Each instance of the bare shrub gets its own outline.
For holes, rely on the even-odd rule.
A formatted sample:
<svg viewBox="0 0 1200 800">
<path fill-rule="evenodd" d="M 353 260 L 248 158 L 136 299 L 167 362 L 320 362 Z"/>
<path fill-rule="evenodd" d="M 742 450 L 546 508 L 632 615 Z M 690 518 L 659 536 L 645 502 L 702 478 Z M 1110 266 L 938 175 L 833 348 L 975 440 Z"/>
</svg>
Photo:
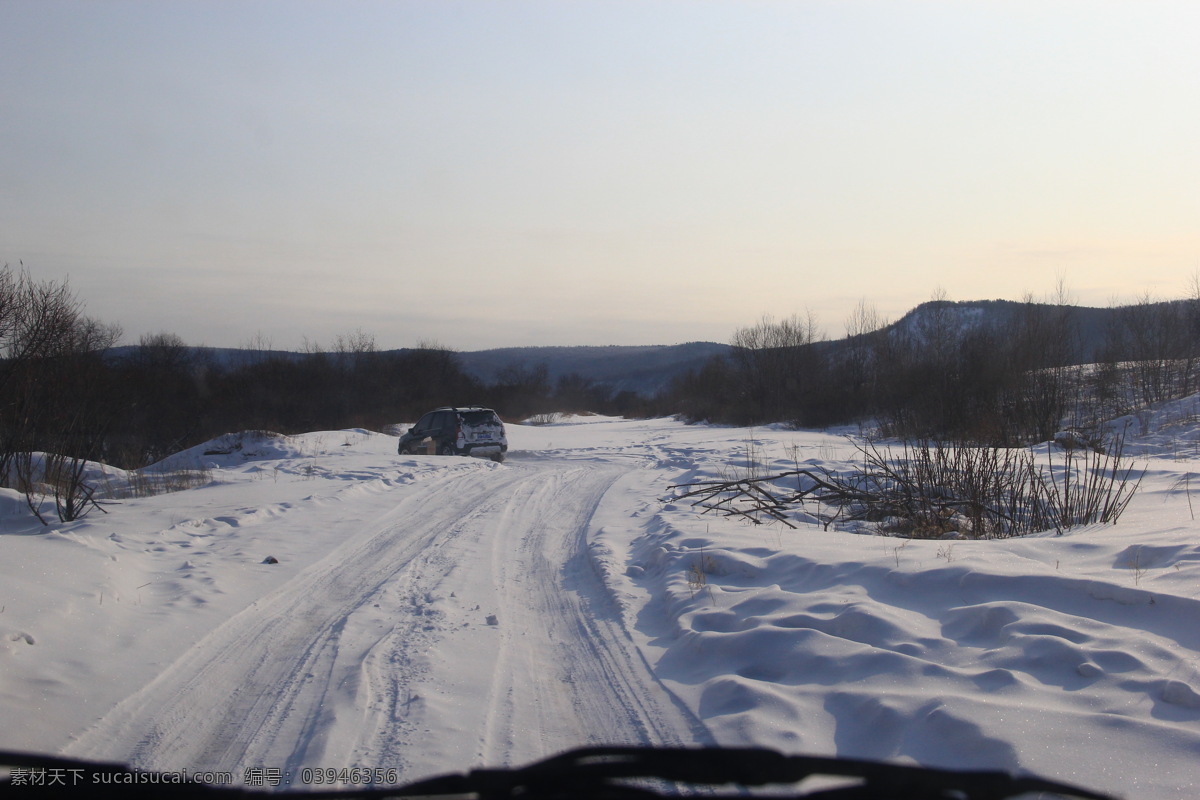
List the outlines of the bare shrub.
<svg viewBox="0 0 1200 800">
<path fill-rule="evenodd" d="M 1123 459 L 1124 437 L 1119 437 L 1112 447 L 1112 452 L 1099 449 L 1064 449 L 1061 463 L 1055 464 L 1051 449 L 1050 469 L 1039 474 L 1050 505 L 1058 519 L 1057 530 L 1088 524 L 1116 522 L 1127 507 L 1139 486 L 1145 469 L 1134 478 L 1135 467 Z"/>
<path fill-rule="evenodd" d="M 24 451 L 13 454 L 2 476 L 4 484 L 15 488 L 25 496 L 27 506 L 43 525 L 49 525 L 41 510 L 43 501 L 53 498 L 57 516 L 61 522 L 72 522 L 83 518 L 93 509 L 103 510 L 95 498 L 96 488 L 85 478 L 89 463 L 85 459 L 54 453 Z"/>
<path fill-rule="evenodd" d="M 881 450 L 870 444 L 860 447 L 865 461 L 853 484 L 867 496 L 866 513 L 873 516 L 886 515 L 904 521 L 910 536 L 943 536 L 952 532 L 977 538 L 1000 538 L 1050 530 L 1058 532 L 1086 524 L 1116 522 L 1140 485 L 1141 475 L 1122 456 L 1122 442 L 1117 442 L 1113 453 L 1089 449 L 1064 449 L 1060 461 L 1050 449 L 1047 466 L 1040 465 L 1031 450 L 994 447 L 976 447 L 926 441 L 912 445 L 904 443 L 900 452 Z"/>
<path fill-rule="evenodd" d="M 927 440 L 901 444 L 898 449 L 882 448 L 870 442 L 858 446 L 862 463 L 842 473 L 819 467 L 800 469 L 772 475 L 678 485 L 680 498 L 696 497 L 693 505 L 728 516 L 738 515 L 756 524 L 766 518 L 793 527 L 785 512 L 800 506 L 827 527 L 847 528 L 869 521 L 879 533 L 914 538 L 1004 538 L 1051 530 L 1059 533 L 1079 525 L 1117 522 L 1140 485 L 1141 477 L 1123 458 L 1119 441 L 1113 452 L 1064 449 L 1060 460 L 1051 453 L 1044 467 L 1029 449 L 972 446 Z M 780 481 L 794 481 L 796 489 L 785 495 L 779 491 Z"/>
<path fill-rule="evenodd" d="M 129 472 L 125 489 L 116 489 L 123 497 L 141 498 L 176 492 L 208 485 L 213 481 L 211 469 L 181 469 L 168 471 L 140 470 Z"/>
<path fill-rule="evenodd" d="M 80 458 L 55 454 L 46 456 L 45 473 L 46 482 L 51 486 L 55 502 L 57 514 L 61 522 L 72 522 L 83 518 L 93 509 L 103 510 L 94 497 L 96 488 L 84 479 L 88 461 Z"/>
</svg>

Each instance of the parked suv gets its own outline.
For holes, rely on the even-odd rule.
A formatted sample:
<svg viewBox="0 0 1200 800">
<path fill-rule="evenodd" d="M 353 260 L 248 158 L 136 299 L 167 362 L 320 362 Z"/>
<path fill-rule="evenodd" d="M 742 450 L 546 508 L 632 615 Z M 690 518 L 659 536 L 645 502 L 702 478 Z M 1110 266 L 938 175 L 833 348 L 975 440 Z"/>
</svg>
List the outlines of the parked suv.
<svg viewBox="0 0 1200 800">
<path fill-rule="evenodd" d="M 401 437 L 398 446 L 398 453 L 402 455 L 411 454 L 467 455 L 490 458 L 497 462 L 503 462 L 507 448 L 507 439 L 502 421 L 492 409 L 477 407 L 442 407 L 427 413 Z"/>
</svg>

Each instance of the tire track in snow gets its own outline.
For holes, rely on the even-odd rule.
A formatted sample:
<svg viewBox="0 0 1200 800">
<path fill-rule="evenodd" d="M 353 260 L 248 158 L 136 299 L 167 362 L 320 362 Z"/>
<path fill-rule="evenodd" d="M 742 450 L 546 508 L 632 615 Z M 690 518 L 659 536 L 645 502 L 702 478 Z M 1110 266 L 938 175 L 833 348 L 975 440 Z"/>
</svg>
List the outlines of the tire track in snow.
<svg viewBox="0 0 1200 800">
<path fill-rule="evenodd" d="M 462 513 L 462 495 L 502 493 L 521 476 L 504 470 L 487 470 L 452 476 L 407 497 L 375 523 L 370 534 L 356 536 L 283 586 L 252 604 L 205 637 L 141 691 L 124 701 L 66 749 L 69 754 L 95 758 L 114 758 L 150 769 L 230 770 L 237 776 L 247 766 L 293 766 L 304 758 L 321 756 L 320 726 L 322 701 L 339 677 L 332 674 L 346 620 L 386 583 L 405 580 L 405 573 L 444 540 L 455 536 Z"/>
<path fill-rule="evenodd" d="M 686 744 L 711 742 L 706 729 L 656 678 L 623 628 L 620 613 L 589 559 L 586 540 L 593 512 L 613 482 L 635 466 L 591 461 L 522 462 L 510 466 L 526 475 L 492 511 L 471 521 L 476 533 L 457 538 L 444 553 L 456 566 L 433 591 L 440 598 L 452 597 L 444 624 L 445 632 L 430 655 L 424 678 L 403 688 L 393 684 L 397 676 L 374 669 L 375 695 L 391 698 L 392 715 L 380 714 L 369 747 L 359 753 L 367 763 L 405 763 L 419 767 L 415 778 L 474 766 L 525 763 L 570 747 L 593 744 Z M 391 663 L 410 649 L 402 639 L 392 638 L 372 655 L 377 664 Z M 486 616 L 494 616 L 499 624 L 485 625 Z M 407 692 L 408 703 L 396 703 Z"/>
<path fill-rule="evenodd" d="M 212 631 L 141 691 L 127 699 L 66 749 L 72 755 L 128 761 L 142 768 L 241 771 L 250 766 L 281 767 L 295 776 L 300 767 L 385 767 L 398 769 L 402 781 L 477 764 L 521 763 L 577 745 L 605 743 L 688 744 L 712 741 L 704 727 L 655 677 L 622 627 L 621 617 L 589 559 L 586 539 L 592 514 L 607 490 L 631 464 L 532 460 L 430 481 L 324 559 Z"/>
<path fill-rule="evenodd" d="M 569 745 L 622 744 L 680 745 L 711 742 L 703 725 L 662 687 L 622 627 L 620 615 L 586 551 L 590 520 L 605 493 L 627 469 L 576 467 L 554 471 L 549 481 L 540 481 L 529 498 L 510 507 L 522 521 L 508 529 L 524 531 L 511 564 L 525 577 L 517 582 L 501 572 L 501 607 L 526 625 L 522 632 L 503 627 L 501 653 L 503 668 L 498 670 L 481 756 L 485 763 L 519 763 L 545 757 Z M 539 639 L 528 642 L 529 630 L 536 629 Z M 537 731 L 538 740 L 530 740 L 529 731 Z"/>
</svg>

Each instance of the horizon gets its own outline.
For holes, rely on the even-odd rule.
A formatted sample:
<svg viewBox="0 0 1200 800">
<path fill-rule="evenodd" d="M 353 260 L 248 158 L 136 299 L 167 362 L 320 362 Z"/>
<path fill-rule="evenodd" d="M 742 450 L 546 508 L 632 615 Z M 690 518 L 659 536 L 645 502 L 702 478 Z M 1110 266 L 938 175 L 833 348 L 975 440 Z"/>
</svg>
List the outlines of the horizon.
<svg viewBox="0 0 1200 800">
<path fill-rule="evenodd" d="M 165 331 L 204 346 L 241 347 L 255 339 L 289 350 L 362 330 L 384 350 L 434 340 L 457 350 L 724 340 L 761 317 L 811 313 L 834 340 L 860 300 L 891 321 L 941 291 L 949 298 L 1048 296 L 1060 282 L 1086 307 L 1181 296 L 1200 265 L 1200 150 L 1196 97 L 1200 52 L 1188 38 L 1200 23 L 1200 7 L 1191 2 L 831 3 L 523 2 L 499 6 L 478 0 L 344 4 L 250 0 L 240 4 L 10 0 L 0 5 L 0 71 L 6 87 L 0 130 L 0 263 L 24 266 L 37 280 L 68 281 L 90 315 L 122 326 L 131 340 Z"/>
<path fill-rule="evenodd" d="M 395 347 L 381 347 L 372 341 L 376 352 L 382 353 L 430 348 L 466 355 L 496 351 L 515 350 L 581 350 L 675 348 L 693 345 L 714 345 L 727 348 L 736 347 L 728 341 L 700 340 L 631 344 L 548 344 L 506 345 L 468 349 L 452 347 L 436 341 L 423 340 L 411 345 Z M 1035 299 L 1009 300 L 1001 298 L 966 300 L 950 300 L 943 298 L 932 298 L 920 302 L 895 319 L 882 320 L 882 325 L 868 332 L 884 330 L 899 323 L 923 307 L 937 302 L 966 307 L 1000 304 L 1022 305 L 1027 304 L 1095 311 L 1118 310 L 1136 305 L 1145 299 L 1135 299 L 1127 303 L 1098 306 L 1069 302 L 1062 303 L 1047 299 Z M 302 355 L 310 351 L 305 348 L 317 348 L 313 352 L 337 353 L 335 341 L 328 348 L 320 343 L 306 340 L 299 348 L 274 347 L 271 343 L 249 341 L 235 346 L 219 346 L 183 341 L 181 345 L 194 349 L 253 351 Z M 1200 294 L 1189 297 L 1153 299 L 1152 303 L 1200 302 Z M 843 341 L 852 337 L 845 332 L 817 339 L 814 343 Z M 137 348 L 139 343 L 122 340 L 108 349 L 115 350 Z"/>
</svg>

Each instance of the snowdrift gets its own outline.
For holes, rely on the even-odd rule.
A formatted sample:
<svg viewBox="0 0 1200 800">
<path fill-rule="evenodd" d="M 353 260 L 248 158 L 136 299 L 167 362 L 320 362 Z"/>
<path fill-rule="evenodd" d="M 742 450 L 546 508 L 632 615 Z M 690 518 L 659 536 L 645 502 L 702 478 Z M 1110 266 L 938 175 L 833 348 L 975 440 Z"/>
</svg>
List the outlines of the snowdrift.
<svg viewBox="0 0 1200 800">
<path fill-rule="evenodd" d="M 1191 484 L 1200 474 L 1197 425 L 1176 407 L 1145 415 L 1129 440 L 1148 471 L 1120 524 L 995 541 L 906 539 L 838 532 L 797 514 L 794 529 L 701 513 L 672 497 L 671 484 L 802 462 L 833 467 L 854 455 L 841 434 L 690 426 L 673 421 L 575 417 L 536 427 L 508 426 L 512 447 L 506 465 L 457 457 L 396 457 L 395 438 L 358 430 L 291 436 L 232 434 L 164 460 L 156 470 L 207 469 L 212 480 L 188 491 L 125 500 L 81 521 L 42 528 L 10 493 L 0 493 L 0 707 L 15 724 L 0 728 L 0 748 L 103 755 L 157 769 L 171 762 L 163 733 L 173 729 L 155 704 L 179 675 L 195 673 L 192 705 L 173 705 L 169 714 L 208 730 L 221 747 L 194 757 L 233 770 L 267 757 L 287 766 L 396 767 L 405 781 L 448 769 L 527 760 L 589 742 L 589 728 L 630 743 L 759 744 L 787 752 L 877 758 L 947 767 L 1021 770 L 1130 797 L 1169 798 L 1193 795 L 1200 784 L 1200 564 Z M 254 674 L 253 640 L 222 657 L 220 670 L 197 671 L 206 652 L 298 607 L 307 589 L 313 609 L 329 607 L 320 590 L 337 585 L 345 611 L 329 612 L 311 632 L 297 621 L 270 641 L 282 672 L 256 689 L 270 709 L 286 694 L 288 708 L 249 731 L 213 714 Z M 288 649 L 327 667 L 287 671 Z M 571 609 L 583 622 L 554 626 L 546 620 Z M 376 577 L 359 591 L 349 564 Z M 383 548 L 415 536 L 404 555 Z M 583 666 L 598 660 L 612 664 L 594 675 Z M 520 594 L 536 584 L 537 608 Z"/>
</svg>

